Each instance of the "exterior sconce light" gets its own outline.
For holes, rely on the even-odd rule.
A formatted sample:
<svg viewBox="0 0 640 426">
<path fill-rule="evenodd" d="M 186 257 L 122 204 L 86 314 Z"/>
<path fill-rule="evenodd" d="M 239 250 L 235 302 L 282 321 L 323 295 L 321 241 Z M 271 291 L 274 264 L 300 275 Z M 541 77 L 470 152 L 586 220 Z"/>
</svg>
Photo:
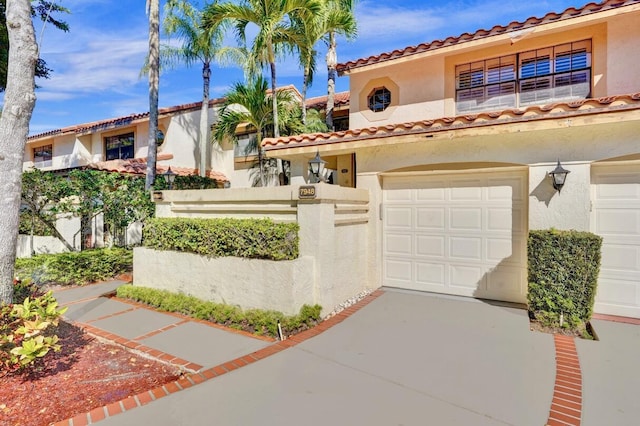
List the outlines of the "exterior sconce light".
<svg viewBox="0 0 640 426">
<path fill-rule="evenodd" d="M 313 159 L 309 161 L 309 165 L 311 173 L 315 177 L 317 182 L 322 182 L 321 176 L 324 170 L 326 162 L 320 156 L 318 150 L 316 155 Z"/>
<path fill-rule="evenodd" d="M 163 175 L 164 179 L 168 186 L 168 189 L 171 190 L 173 189 L 173 184 L 175 180 L 176 174 L 176 173 L 172 171 L 170 165 L 168 169 Z"/>
<path fill-rule="evenodd" d="M 560 193 L 561 190 L 565 183 L 567 175 L 571 172 L 562 167 L 559 160 L 558 160 L 556 168 L 553 171 L 549 172 L 549 175 L 552 179 L 552 183 L 554 188 Z"/>
</svg>

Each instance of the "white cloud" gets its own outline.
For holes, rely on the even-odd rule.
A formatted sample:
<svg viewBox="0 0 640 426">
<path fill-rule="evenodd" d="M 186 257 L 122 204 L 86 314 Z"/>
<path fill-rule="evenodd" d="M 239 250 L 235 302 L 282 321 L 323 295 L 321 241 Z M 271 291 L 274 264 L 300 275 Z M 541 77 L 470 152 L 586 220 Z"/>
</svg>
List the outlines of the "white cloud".
<svg viewBox="0 0 640 426">
<path fill-rule="evenodd" d="M 400 37 L 407 38 L 424 35 L 427 31 L 443 27 L 447 22 L 447 16 L 440 13 L 437 8 L 430 8 L 426 5 L 419 10 L 401 5 L 402 1 L 391 2 L 385 4 L 373 1 L 364 1 L 357 5 L 356 11 L 358 26 L 358 40 L 367 40 L 367 43 L 376 44 L 375 40 L 383 40 L 387 42 L 389 37 L 394 38 Z"/>
</svg>

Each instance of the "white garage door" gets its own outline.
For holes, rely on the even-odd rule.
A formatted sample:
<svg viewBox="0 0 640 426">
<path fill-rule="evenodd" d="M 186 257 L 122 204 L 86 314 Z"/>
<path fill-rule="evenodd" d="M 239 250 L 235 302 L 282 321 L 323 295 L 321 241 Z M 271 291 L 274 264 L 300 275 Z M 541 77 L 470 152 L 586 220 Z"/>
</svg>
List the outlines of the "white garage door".
<svg viewBox="0 0 640 426">
<path fill-rule="evenodd" d="M 601 268 L 594 310 L 599 313 L 640 318 L 640 166 L 594 166 L 592 170 L 592 231 L 603 237 Z"/>
<path fill-rule="evenodd" d="M 471 172 L 402 176 L 386 175 L 383 181 L 383 286 L 524 303 L 526 299 L 526 214 L 527 208 L 526 185 L 526 170 L 496 172 Z"/>
</svg>

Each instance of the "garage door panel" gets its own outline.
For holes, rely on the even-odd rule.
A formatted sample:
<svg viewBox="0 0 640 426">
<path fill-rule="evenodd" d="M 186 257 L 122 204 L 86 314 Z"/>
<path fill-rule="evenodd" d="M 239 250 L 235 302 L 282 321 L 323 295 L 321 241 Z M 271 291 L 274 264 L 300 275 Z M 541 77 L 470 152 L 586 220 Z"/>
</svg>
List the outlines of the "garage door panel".
<svg viewBox="0 0 640 426">
<path fill-rule="evenodd" d="M 433 287 L 431 288 L 440 288 L 440 291 L 445 288 L 446 282 L 446 265 L 442 263 L 437 263 L 421 262 L 415 264 L 416 276 L 416 283 L 423 285 L 428 285 Z"/>
<path fill-rule="evenodd" d="M 451 201 L 478 201 L 482 200 L 483 188 L 476 187 L 477 181 L 470 180 L 468 181 L 459 181 L 455 182 L 456 186 L 452 186 L 450 190 L 450 197 Z"/>
<path fill-rule="evenodd" d="M 600 313 L 635 317 L 640 318 L 640 172 L 637 166 L 600 166 L 592 168 L 593 198 L 592 221 L 592 230 L 603 238 L 601 266 L 594 310 Z"/>
<path fill-rule="evenodd" d="M 445 220 L 446 216 L 446 209 L 443 207 L 424 207 L 416 209 L 417 215 L 416 226 L 418 230 L 425 229 L 444 231 L 446 224 Z"/>
<path fill-rule="evenodd" d="M 444 259 L 446 255 L 446 240 L 444 236 L 432 235 L 416 235 L 416 247 L 415 252 L 417 256 L 422 257 L 427 256 L 432 258 L 435 257 L 440 259 Z"/>
<path fill-rule="evenodd" d="M 392 260 L 387 260 L 385 263 L 385 278 L 398 281 L 404 282 L 408 282 L 412 280 L 412 262 L 408 261 Z"/>
<path fill-rule="evenodd" d="M 457 287 L 465 290 L 462 294 L 470 296 L 473 296 L 475 291 L 484 291 L 485 286 L 484 283 L 484 269 L 481 265 L 475 266 L 464 264 L 450 264 L 449 268 L 450 272 L 450 277 L 451 287 Z M 466 290 L 473 290 L 470 292 Z"/>
<path fill-rule="evenodd" d="M 383 184 L 383 267 L 384 285 L 435 292 L 522 302 L 526 301 L 525 257 L 526 226 L 522 213 L 526 208 L 526 196 L 524 172 L 485 172 L 477 175 L 467 173 L 432 176 L 385 177 Z M 413 234 L 411 250 L 389 247 L 388 237 L 397 234 Z M 403 197 L 392 196 L 388 193 L 403 191 Z M 412 266 L 411 279 L 405 262 L 410 262 Z M 408 240 L 397 240 L 398 245 L 408 245 Z M 412 192 L 410 198 L 404 191 L 409 188 Z M 513 199 L 514 195 L 522 197 L 520 201 Z M 390 274 L 386 268 L 393 268 Z M 409 226 L 408 219 L 414 220 Z M 414 213 L 410 216 L 406 209 Z"/>
<path fill-rule="evenodd" d="M 622 282 L 605 278 L 600 280 L 597 291 L 597 296 L 599 303 L 613 304 L 615 305 L 632 307 L 637 305 L 638 291 L 638 287 L 631 282 Z"/>
<path fill-rule="evenodd" d="M 511 238 L 486 238 L 486 260 L 493 263 L 497 264 L 503 261 L 510 259 L 514 254 L 514 246 L 513 242 Z M 516 261 L 521 260 L 517 258 L 511 261 Z"/>
<path fill-rule="evenodd" d="M 462 259 L 469 261 L 482 261 L 482 238 L 464 237 L 449 237 L 450 244 L 449 253 L 449 257 L 459 260 Z"/>
<path fill-rule="evenodd" d="M 446 196 L 445 190 L 441 187 L 443 183 L 440 181 L 435 183 L 433 188 L 428 188 L 416 189 L 416 201 L 444 201 Z"/>
<path fill-rule="evenodd" d="M 609 234 L 618 234 L 627 235 L 629 234 L 640 235 L 640 212 L 638 211 L 627 208 L 622 209 L 600 208 L 596 214 L 596 227 L 600 233 Z"/>
<path fill-rule="evenodd" d="M 460 230 L 465 230 L 482 231 L 482 208 L 466 208 L 452 207 L 449 209 L 450 215 L 450 230 L 454 232 Z"/>
<path fill-rule="evenodd" d="M 386 252 L 392 255 L 401 256 L 412 256 L 412 242 L 413 238 L 411 234 L 402 234 L 390 233 L 386 235 L 384 244 Z"/>
<path fill-rule="evenodd" d="M 628 245 L 609 243 L 602 248 L 602 264 L 606 265 L 607 271 L 611 270 L 636 271 L 640 271 L 640 247 L 633 245 Z"/>
<path fill-rule="evenodd" d="M 387 209 L 384 216 L 387 227 L 392 228 L 397 228 L 412 229 L 412 208 L 408 207 L 393 207 Z"/>
</svg>

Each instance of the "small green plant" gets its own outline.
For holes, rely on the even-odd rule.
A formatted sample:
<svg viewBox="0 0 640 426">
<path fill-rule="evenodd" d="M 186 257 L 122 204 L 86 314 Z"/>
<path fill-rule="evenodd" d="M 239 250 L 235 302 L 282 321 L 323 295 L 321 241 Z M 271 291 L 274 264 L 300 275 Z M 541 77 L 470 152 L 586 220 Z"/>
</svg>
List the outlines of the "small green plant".
<svg viewBox="0 0 640 426">
<path fill-rule="evenodd" d="M 87 250 L 80 252 L 71 252 L 56 254 L 45 254 L 23 259 L 16 259 L 15 275 L 26 282 L 32 282 L 36 284 L 53 283 L 64 285 L 82 285 L 92 282 L 107 279 L 132 270 L 133 255 L 131 250 L 120 248 L 112 248 L 108 249 L 101 249 Z"/>
<path fill-rule="evenodd" d="M 279 320 L 284 334 L 289 335 L 313 327 L 321 320 L 320 314 L 323 308 L 318 305 L 311 306 L 307 305 L 302 306 L 298 315 L 288 316 L 276 311 L 255 309 L 243 310 L 238 307 L 201 300 L 197 298 L 183 294 L 179 294 L 161 290 L 129 285 L 123 285 L 117 289 L 117 297 L 128 299 L 147 304 L 163 311 L 180 313 L 187 316 L 212 322 L 232 328 L 246 331 L 258 335 L 263 335 L 278 338 L 278 322 Z"/>
<path fill-rule="evenodd" d="M 143 234 L 143 246 L 158 250 L 168 250 L 193 253 L 213 257 L 233 256 L 245 258 L 251 258 L 275 260 L 290 260 L 298 257 L 299 250 L 298 223 L 275 223 L 269 219 L 237 219 L 157 218 L 148 220 L 145 224 Z"/>
<path fill-rule="evenodd" d="M 59 317 L 65 313 L 68 308 L 58 309 L 58 304 L 51 291 L 41 296 L 33 299 L 26 297 L 23 302 L 12 305 L 0 305 L 0 364 L 5 373 L 26 368 L 35 368 L 37 360 L 46 356 L 51 350 L 56 351 L 61 350 L 58 337 L 52 332 L 58 325 Z"/>
</svg>

